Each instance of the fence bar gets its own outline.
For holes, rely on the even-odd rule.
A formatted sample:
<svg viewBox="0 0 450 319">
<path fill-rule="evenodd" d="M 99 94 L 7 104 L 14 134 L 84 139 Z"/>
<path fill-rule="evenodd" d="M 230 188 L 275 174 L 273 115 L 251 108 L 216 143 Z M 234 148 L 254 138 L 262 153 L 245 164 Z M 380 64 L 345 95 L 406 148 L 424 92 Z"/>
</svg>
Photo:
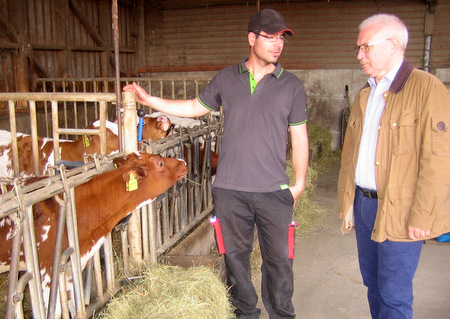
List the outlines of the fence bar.
<svg viewBox="0 0 450 319">
<path fill-rule="evenodd" d="M 72 270 L 72 278 L 74 290 L 74 295 L 71 297 L 75 299 L 75 304 L 77 317 L 81 318 L 85 315 L 84 296 L 83 294 L 82 273 L 81 257 L 79 244 L 78 233 L 78 229 L 75 203 L 76 199 L 75 197 L 74 188 L 70 188 L 69 194 L 67 194 L 71 199 L 67 207 L 66 226 L 68 227 L 66 228 L 69 246 L 74 249 L 74 253 L 70 257 L 71 266 Z M 68 187 L 68 183 L 66 183 L 66 187 Z M 66 291 L 62 292 L 66 294 Z"/>
<path fill-rule="evenodd" d="M 54 252 L 52 272 L 51 281 L 51 286 L 49 299 L 48 312 L 47 318 L 54 318 L 55 316 L 57 296 L 58 292 L 59 278 L 59 269 L 60 261 L 62 253 L 62 248 L 66 218 L 66 212 L 67 206 L 64 202 L 57 199 L 59 206 L 58 222 L 57 226 L 56 237 Z"/>
<path fill-rule="evenodd" d="M 43 101 L 56 101 L 85 102 L 96 102 L 102 100 L 109 102 L 115 102 L 115 94 L 111 93 L 53 93 L 35 92 L 31 93 L 17 92 L 12 92 L 10 93 L 0 93 L 0 101 L 24 101 L 28 100 Z"/>
<path fill-rule="evenodd" d="M 53 100 L 51 101 L 52 111 L 52 131 L 54 150 L 54 163 L 60 162 L 59 143 L 59 133 L 58 131 L 59 127 L 59 123 L 58 106 L 57 101 Z"/>
<path fill-rule="evenodd" d="M 35 232 L 33 212 L 31 206 L 23 207 L 21 210 L 23 218 L 23 225 L 24 229 L 23 236 L 23 245 L 27 268 L 28 271 L 32 274 L 32 278 L 29 283 L 31 303 L 33 308 L 33 314 L 34 318 L 45 318 L 45 311 L 43 298 L 43 294 L 41 286 L 41 279 L 39 269 L 39 265 L 36 241 Z M 20 190 L 20 187 L 16 188 Z M 21 196 L 19 192 L 18 196 Z"/>
<path fill-rule="evenodd" d="M 149 256 L 149 260 L 150 264 L 156 264 L 157 262 L 157 256 L 156 252 L 157 244 L 156 233 L 157 233 L 155 225 L 157 225 L 157 220 L 156 216 L 157 212 L 156 205 L 155 201 L 150 204 L 148 208 L 149 230 L 149 247 L 150 251 Z"/>
<path fill-rule="evenodd" d="M 6 308 L 6 319 L 12 319 L 14 314 L 13 300 L 15 293 L 17 290 L 17 280 L 19 273 L 19 263 L 20 255 L 21 237 L 23 232 L 19 222 L 19 217 L 15 215 L 14 222 L 14 232 L 12 242 L 12 251 L 10 259 L 10 272 L 8 278 L 9 283 L 15 283 L 9 285 L 8 290 Z"/>
<path fill-rule="evenodd" d="M 104 101 L 100 101 L 100 133 L 101 151 L 101 155 L 105 156 L 106 155 L 106 102 Z M 119 145 L 120 143 L 120 138 L 121 134 L 119 134 Z M 119 129 L 118 131 L 120 132 L 123 130 Z M 118 126 L 119 128 L 122 126 Z"/>
<path fill-rule="evenodd" d="M 12 98 L 11 100 L 8 100 L 9 111 L 10 121 L 10 127 L 11 137 L 16 136 L 17 136 L 17 130 L 15 112 L 15 103 Z M 11 141 L 13 160 L 14 161 L 13 166 L 16 177 L 17 176 L 19 175 L 19 161 L 18 150 L 17 139 L 13 138 L 12 137 Z"/>
<path fill-rule="evenodd" d="M 37 121 L 36 104 L 34 100 L 29 100 L 30 116 L 31 135 L 32 141 L 32 149 L 33 159 L 37 159 L 39 157 L 38 155 L 39 151 L 38 144 Z M 41 175 L 40 174 L 39 163 L 37 160 L 33 160 L 34 174 L 37 176 Z"/>
</svg>

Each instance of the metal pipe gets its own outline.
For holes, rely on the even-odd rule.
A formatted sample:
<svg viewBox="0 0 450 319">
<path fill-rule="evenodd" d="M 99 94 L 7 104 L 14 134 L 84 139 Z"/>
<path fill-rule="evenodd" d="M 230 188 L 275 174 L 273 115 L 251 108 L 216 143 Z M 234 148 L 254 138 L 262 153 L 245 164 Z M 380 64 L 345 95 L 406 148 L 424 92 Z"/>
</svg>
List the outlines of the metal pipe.
<svg viewBox="0 0 450 319">
<path fill-rule="evenodd" d="M 8 101 L 10 119 L 9 120 L 10 124 L 11 142 L 12 151 L 13 165 L 15 176 L 19 176 L 19 160 L 18 151 L 17 138 L 13 138 L 17 136 L 17 130 L 15 112 L 15 101 L 13 101 L 17 99 L 12 98 L 4 101 Z"/>
<path fill-rule="evenodd" d="M 12 319 L 14 316 L 13 299 L 16 288 L 19 271 L 20 253 L 21 240 L 22 234 L 22 228 L 19 221 L 18 215 L 14 221 L 14 233 L 12 241 L 12 248 L 10 260 L 10 270 L 8 278 L 8 290 L 6 306 L 6 313 L 5 318 Z"/>
<path fill-rule="evenodd" d="M 425 15 L 424 26 L 425 43 L 424 46 L 423 69 L 427 72 L 430 72 L 431 58 L 431 48 L 432 36 L 434 32 L 434 11 L 435 1 L 428 1 L 427 7 L 427 11 Z"/>
<path fill-rule="evenodd" d="M 33 309 L 33 313 L 36 318 L 45 318 L 45 312 L 43 294 L 41 286 L 41 280 L 39 268 L 39 264 L 36 239 L 33 210 L 31 206 L 24 207 L 22 203 L 20 211 L 23 217 L 23 225 L 24 229 L 23 234 L 23 242 L 24 252 L 27 268 L 28 271 L 32 274 L 33 278 L 29 283 L 30 296 Z M 20 190 L 18 196 L 20 203 L 24 202 Z M 20 189 L 20 186 L 16 185 L 16 189 Z"/>
<path fill-rule="evenodd" d="M 423 69 L 427 72 L 431 71 L 430 70 L 430 64 L 431 58 L 430 60 L 431 54 L 431 45 L 432 35 L 426 35 L 425 39 L 424 56 L 424 60 Z"/>
<path fill-rule="evenodd" d="M 105 273 L 106 281 L 106 288 L 110 291 L 115 291 L 116 289 L 115 279 L 114 264 L 113 252 L 112 243 L 112 238 L 111 233 L 109 233 L 105 236 L 104 249 Z"/>
<path fill-rule="evenodd" d="M 114 31 L 114 46 L 115 66 L 116 86 L 115 84 L 116 98 L 116 109 L 117 119 L 119 130 L 118 134 L 119 140 L 119 151 L 123 151 L 122 138 L 122 129 L 121 131 L 122 124 L 121 113 L 122 103 L 121 99 L 120 76 L 120 62 L 119 53 L 120 55 L 119 48 L 119 35 L 118 12 L 118 0 L 113 0 L 112 7 L 113 33 Z"/>
<path fill-rule="evenodd" d="M 67 229 L 68 245 L 74 249 L 74 253 L 72 254 L 70 258 L 72 270 L 72 280 L 74 291 L 74 295 L 71 297 L 75 299 L 76 312 L 77 316 L 81 316 L 85 315 L 85 307 L 83 291 L 82 276 L 82 271 L 81 258 L 78 233 L 77 214 L 75 203 L 76 199 L 74 188 L 71 188 L 67 195 L 68 195 L 70 199 L 69 204 L 67 207 L 66 221 Z M 66 183 L 65 187 L 69 188 L 69 183 Z"/>
<path fill-rule="evenodd" d="M 100 255 L 99 251 L 97 251 L 93 257 L 94 271 L 95 280 L 96 284 L 97 298 L 101 298 L 103 295 L 103 283 L 101 266 Z"/>
<path fill-rule="evenodd" d="M 34 174 L 37 176 L 41 175 L 40 173 L 38 155 L 39 150 L 38 145 L 37 121 L 36 104 L 34 100 L 29 100 L 30 116 L 31 135 L 32 139 L 32 148 L 33 160 Z"/>
<path fill-rule="evenodd" d="M 115 102 L 115 94 L 111 93 L 66 93 L 44 92 L 29 93 L 19 92 L 13 92 L 9 93 L 0 93 L 0 101 L 11 101 L 13 104 L 13 101 L 25 101 L 29 100 L 42 101 L 77 101 L 84 102 L 82 101 L 93 102 L 102 101 L 111 102 Z M 15 108 L 12 109 L 15 110 Z"/>
<path fill-rule="evenodd" d="M 53 269 L 51 277 L 51 284 L 49 300 L 47 318 L 51 319 L 55 317 L 55 309 L 57 298 L 59 275 L 59 268 L 62 251 L 62 246 L 65 227 L 66 207 L 67 203 L 63 201 L 59 202 L 58 198 L 59 207 L 58 222 L 57 227 L 55 245 L 54 249 L 53 264 Z"/>
</svg>

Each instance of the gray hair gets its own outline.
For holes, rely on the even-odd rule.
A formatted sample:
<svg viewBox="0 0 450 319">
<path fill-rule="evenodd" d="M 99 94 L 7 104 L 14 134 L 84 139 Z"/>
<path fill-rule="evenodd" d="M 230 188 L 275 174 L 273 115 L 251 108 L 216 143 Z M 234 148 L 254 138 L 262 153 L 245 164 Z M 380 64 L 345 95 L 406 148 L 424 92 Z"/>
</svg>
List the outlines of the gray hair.
<svg viewBox="0 0 450 319">
<path fill-rule="evenodd" d="M 401 19 L 394 15 L 390 14 L 382 14 L 384 13 L 374 15 L 364 20 L 359 27 L 359 31 L 371 25 L 375 24 L 379 24 L 381 27 L 380 31 L 384 33 L 387 38 L 394 38 L 398 40 L 403 50 L 407 50 L 406 49 L 408 42 L 408 31 L 406 26 Z"/>
</svg>

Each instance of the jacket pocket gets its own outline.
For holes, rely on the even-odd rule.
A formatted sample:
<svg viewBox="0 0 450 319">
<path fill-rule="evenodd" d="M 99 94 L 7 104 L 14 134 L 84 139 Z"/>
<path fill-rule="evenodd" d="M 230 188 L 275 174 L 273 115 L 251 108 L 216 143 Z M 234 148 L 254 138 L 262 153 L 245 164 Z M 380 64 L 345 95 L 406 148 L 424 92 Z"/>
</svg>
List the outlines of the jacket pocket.
<svg viewBox="0 0 450 319">
<path fill-rule="evenodd" d="M 415 132 L 417 125 L 416 113 L 412 110 L 405 114 L 401 114 L 400 118 L 397 121 L 393 120 L 390 121 L 390 126 L 393 145 L 394 154 L 399 155 L 411 152 L 415 150 Z"/>
<path fill-rule="evenodd" d="M 388 195 L 389 193 L 389 199 L 387 212 L 387 216 L 386 231 L 389 236 L 393 238 L 408 238 L 408 225 L 409 217 L 414 198 L 414 193 L 411 187 L 395 187 L 389 188 Z"/>
<path fill-rule="evenodd" d="M 446 117 L 441 117 L 437 116 L 432 118 L 432 138 L 431 136 L 432 141 L 431 146 L 433 154 L 440 156 L 450 156 L 450 131 L 449 133 L 450 118 Z"/>
</svg>

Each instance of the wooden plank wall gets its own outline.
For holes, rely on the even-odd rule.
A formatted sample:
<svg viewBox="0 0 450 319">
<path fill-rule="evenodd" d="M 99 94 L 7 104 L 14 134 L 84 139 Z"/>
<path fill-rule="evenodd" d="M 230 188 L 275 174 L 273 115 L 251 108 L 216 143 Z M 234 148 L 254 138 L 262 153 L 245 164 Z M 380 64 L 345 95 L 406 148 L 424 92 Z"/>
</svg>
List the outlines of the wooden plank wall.
<svg viewBox="0 0 450 319">
<path fill-rule="evenodd" d="M 428 8 L 424 0 L 364 0 L 360 1 L 350 0 L 326 0 L 322 1 L 276 1 L 266 5 L 261 0 L 261 8 L 269 7 L 280 11 L 284 16 L 288 26 L 294 30 L 295 34 L 286 45 L 280 61 L 288 69 L 354 69 L 359 67 L 353 52 L 360 22 L 370 15 L 381 12 L 394 13 L 404 20 L 409 29 L 410 39 L 406 57 L 417 67 L 423 67 L 424 37 L 424 18 Z M 246 40 L 247 26 L 250 17 L 257 9 L 254 1 L 242 1 L 242 5 L 202 6 L 200 0 L 199 7 L 176 9 L 176 2 L 181 6 L 181 1 L 166 1 L 158 8 L 146 5 L 146 17 L 153 17 L 146 21 L 146 72 L 169 71 L 216 70 L 235 63 L 248 55 L 248 48 Z M 444 47 L 448 46 L 450 30 L 449 20 L 450 10 L 450 0 L 439 0 L 436 8 L 436 33 L 432 50 L 432 68 L 448 67 L 449 53 Z"/>
<path fill-rule="evenodd" d="M 432 40 L 432 49 L 431 62 L 432 68 L 450 68 L 450 52 L 449 48 L 450 40 L 450 0 L 439 0 L 435 11 L 434 32 Z"/>
<path fill-rule="evenodd" d="M 112 0 L 0 0 L 0 91 L 32 91 L 32 81 L 34 77 L 75 77 L 86 78 L 110 76 L 114 76 L 113 36 L 112 23 Z M 137 29 L 138 21 L 135 16 L 138 1 L 129 2 L 119 1 L 119 35 L 121 55 L 120 60 L 120 69 L 122 74 L 128 76 L 136 75 L 137 65 L 136 53 L 137 41 Z"/>
<path fill-rule="evenodd" d="M 111 0 L 0 0 L 0 91 L 31 91 L 34 77 L 72 77 L 85 78 L 114 76 Z M 123 76 L 136 76 L 141 72 L 214 71 L 236 63 L 248 55 L 246 31 L 249 18 L 256 10 L 256 1 L 216 0 L 119 0 L 120 50 L 120 69 Z M 399 15 L 408 25 L 410 32 L 410 42 L 406 57 L 418 67 L 423 65 L 424 38 L 423 31 L 427 7 L 424 0 L 305 0 L 276 1 L 260 0 L 261 8 L 271 7 L 283 13 L 288 25 L 295 31 L 295 36 L 287 43 L 280 61 L 286 69 L 308 70 L 319 69 L 355 69 L 360 68 L 353 54 L 359 23 L 368 16 L 378 12 L 389 12 Z M 450 0 L 438 0 L 435 10 L 431 57 L 431 71 L 440 68 L 450 68 L 450 55 L 447 47 L 450 40 Z"/>
</svg>

